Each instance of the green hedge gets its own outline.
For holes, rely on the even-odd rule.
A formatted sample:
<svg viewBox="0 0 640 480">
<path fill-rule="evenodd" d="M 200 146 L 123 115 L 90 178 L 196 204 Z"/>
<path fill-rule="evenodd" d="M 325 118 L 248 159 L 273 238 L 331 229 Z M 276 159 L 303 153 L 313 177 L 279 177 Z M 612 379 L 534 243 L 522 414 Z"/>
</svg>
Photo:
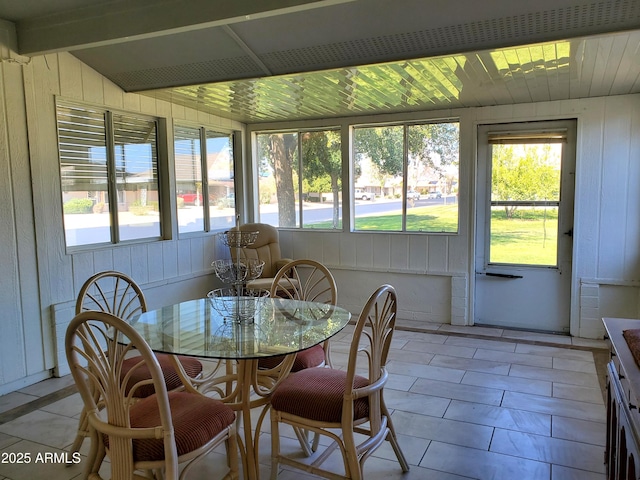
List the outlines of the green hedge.
<svg viewBox="0 0 640 480">
<path fill-rule="evenodd" d="M 92 213 L 93 201 L 89 199 L 76 198 L 68 201 L 63 204 L 63 210 L 65 214 L 83 214 Z"/>
</svg>

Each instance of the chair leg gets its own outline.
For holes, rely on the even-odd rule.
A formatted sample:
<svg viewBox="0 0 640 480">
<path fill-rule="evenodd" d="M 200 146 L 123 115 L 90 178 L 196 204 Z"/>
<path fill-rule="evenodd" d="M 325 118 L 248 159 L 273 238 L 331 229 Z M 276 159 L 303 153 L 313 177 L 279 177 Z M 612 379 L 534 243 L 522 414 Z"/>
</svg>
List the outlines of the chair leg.
<svg viewBox="0 0 640 480">
<path fill-rule="evenodd" d="M 303 429 L 299 427 L 293 427 L 294 431 L 302 449 L 305 455 L 308 457 L 312 455 L 314 451 L 313 446 L 310 442 L 309 437 L 309 431 Z M 314 437 L 314 443 L 315 441 L 315 435 Z"/>
<path fill-rule="evenodd" d="M 92 437 L 91 428 L 89 425 L 88 417 L 86 409 L 83 407 L 81 411 L 80 416 L 77 434 L 75 439 L 70 449 L 71 454 L 79 451 L 86 437 Z M 100 395 L 96 392 L 92 393 L 95 403 L 99 402 Z M 91 456 L 88 458 L 91 459 Z M 92 449 L 93 451 L 93 444 Z"/>
<path fill-rule="evenodd" d="M 280 448 L 279 425 L 279 417 L 277 412 L 272 409 L 270 413 L 271 419 L 271 471 L 270 480 L 277 480 L 278 475 L 279 463 Z"/>
<path fill-rule="evenodd" d="M 403 453 L 400 447 L 395 433 L 390 430 L 387 438 L 390 442 L 397 458 L 399 462 L 403 472 L 408 472 L 410 469 L 409 465 L 405 458 Z"/>
<path fill-rule="evenodd" d="M 230 480 L 238 480 L 239 476 L 239 459 L 237 439 L 237 431 L 234 425 L 231 431 L 229 437 L 226 442 L 227 454 L 227 459 L 229 466 L 230 471 L 227 476 Z"/>
<path fill-rule="evenodd" d="M 392 420 L 383 398 L 381 408 L 383 415 L 385 415 L 387 419 L 387 425 L 388 431 L 387 438 L 390 442 L 396 456 L 399 462 L 403 472 L 408 472 L 410 469 L 409 465 L 400 447 Z"/>
<path fill-rule="evenodd" d="M 361 464 L 357 454 L 357 448 L 353 432 L 343 430 L 343 435 L 342 440 L 344 447 L 344 457 L 345 468 L 349 468 L 345 473 L 347 478 L 354 480 L 363 480 L 363 470 L 362 472 L 363 465 Z"/>
<path fill-rule="evenodd" d="M 88 429 L 89 429 L 88 420 L 84 407 L 81 412 L 79 422 L 77 434 L 72 445 L 70 449 L 70 453 L 80 452 L 79 451 L 86 437 L 90 435 Z"/>
<path fill-rule="evenodd" d="M 320 436 L 320 434 L 316 433 L 315 432 L 311 448 L 312 452 L 316 452 L 319 446 Z"/>
<path fill-rule="evenodd" d="M 86 465 L 83 478 L 99 478 L 99 470 L 106 455 L 105 447 L 97 431 L 91 429 L 89 435 L 91 443 L 90 450 L 88 454 Z"/>
</svg>

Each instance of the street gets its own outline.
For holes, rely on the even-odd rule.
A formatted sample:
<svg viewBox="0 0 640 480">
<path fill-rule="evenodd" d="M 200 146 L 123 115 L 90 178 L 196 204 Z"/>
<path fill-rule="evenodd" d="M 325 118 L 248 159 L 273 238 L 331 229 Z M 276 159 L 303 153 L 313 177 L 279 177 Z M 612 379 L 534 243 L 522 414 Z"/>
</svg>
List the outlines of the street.
<svg viewBox="0 0 640 480">
<path fill-rule="evenodd" d="M 402 203 L 400 199 L 386 200 L 379 199 L 374 201 L 368 200 L 355 200 L 355 217 L 383 214 L 395 211 L 400 211 L 402 208 Z M 303 214 L 304 216 L 303 221 L 305 225 L 322 222 L 331 221 L 333 217 L 333 205 L 330 203 L 305 203 Z M 422 198 L 413 202 L 413 207 L 409 201 L 408 210 L 418 207 L 431 206 L 449 204 L 456 201 L 456 197 L 450 196 L 436 199 L 430 199 Z M 266 209 L 262 204 L 261 209 L 260 222 L 274 225 L 278 225 L 278 217 L 277 210 Z"/>
<path fill-rule="evenodd" d="M 65 215 L 65 230 L 68 246 L 82 245 L 102 242 L 110 243 L 109 213 L 87 215 L 78 214 L 72 215 Z M 121 224 L 120 229 L 120 240 L 131 240 L 159 236 L 159 218 L 157 212 L 142 216 L 133 215 L 128 212 L 119 212 Z M 379 199 L 374 201 L 355 200 L 355 213 L 356 217 L 382 214 L 402 211 L 402 202 L 398 199 Z M 333 205 L 329 203 L 321 203 L 305 202 L 303 206 L 304 225 L 331 221 L 333 217 Z M 199 208 L 187 207 L 181 210 L 180 224 L 184 226 L 189 225 L 188 232 L 197 232 L 203 230 L 203 224 Z M 212 209 L 212 229 L 229 228 L 234 224 L 234 210 L 230 208 L 218 209 Z M 408 210 L 419 207 L 449 204 L 456 201 L 455 195 L 436 199 L 428 199 L 424 198 L 408 203 Z M 260 222 L 278 226 L 277 204 L 260 205 Z"/>
</svg>

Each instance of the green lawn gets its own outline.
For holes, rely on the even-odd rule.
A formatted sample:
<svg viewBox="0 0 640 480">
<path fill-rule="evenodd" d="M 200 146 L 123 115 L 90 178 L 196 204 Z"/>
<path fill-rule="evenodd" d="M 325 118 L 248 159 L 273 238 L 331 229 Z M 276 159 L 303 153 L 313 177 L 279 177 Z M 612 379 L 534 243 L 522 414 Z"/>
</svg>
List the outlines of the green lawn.
<svg viewBox="0 0 640 480">
<path fill-rule="evenodd" d="M 550 209 L 545 213 L 543 209 L 518 209 L 512 219 L 507 218 L 503 208 L 492 210 L 491 221 L 491 262 L 542 265 L 556 265 L 556 249 L 558 218 L 556 209 Z M 445 206 L 428 206 L 408 209 L 407 220 L 407 232 L 457 233 L 458 228 L 458 205 L 447 205 Z M 356 218 L 355 223 L 356 231 L 401 231 L 402 219 L 400 213 L 393 212 L 388 214 L 367 216 Z M 325 229 L 332 229 L 332 222 L 320 222 L 307 225 L 304 228 Z"/>
<path fill-rule="evenodd" d="M 490 262 L 495 263 L 509 263 L 543 265 L 557 265 L 557 241 L 558 219 L 557 208 L 546 210 L 542 209 L 521 209 L 515 212 L 515 218 L 507 219 L 504 209 L 493 209 L 491 217 L 491 249 Z"/>
<path fill-rule="evenodd" d="M 441 206 L 410 208 L 407 217 L 407 230 L 414 232 L 439 232 L 456 233 L 458 229 L 457 212 L 457 205 L 449 205 L 447 206 Z M 389 214 L 365 216 L 359 217 L 355 219 L 355 229 L 360 231 L 364 230 L 371 231 L 401 231 L 402 225 L 402 218 L 400 212 L 387 213 Z M 303 228 L 326 229 L 332 229 L 332 223 L 328 221 L 326 222 L 318 222 L 310 224 L 305 224 Z"/>
</svg>

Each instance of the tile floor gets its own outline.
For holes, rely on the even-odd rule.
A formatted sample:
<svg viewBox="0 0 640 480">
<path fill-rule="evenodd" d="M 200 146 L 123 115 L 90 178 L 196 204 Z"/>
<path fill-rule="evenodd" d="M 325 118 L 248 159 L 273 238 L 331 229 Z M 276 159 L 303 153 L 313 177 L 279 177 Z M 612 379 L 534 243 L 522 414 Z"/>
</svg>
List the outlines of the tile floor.
<svg viewBox="0 0 640 480">
<path fill-rule="evenodd" d="M 602 391 L 604 368 L 608 355 L 606 342 L 484 327 L 460 327 L 402 322 L 395 333 L 388 365 L 390 377 L 385 393 L 404 453 L 411 466 L 411 471 L 403 475 L 390 447 L 385 444 L 365 464 L 365 479 L 392 479 L 605 480 L 603 460 L 606 415 Z M 68 480 L 81 478 L 83 463 L 67 467 L 54 459 L 45 464 L 43 454 L 64 452 L 74 438 L 81 402 L 70 377 L 47 380 L 0 398 L 0 480 Z M 191 471 L 189 479 L 219 478 L 223 462 L 222 451 L 212 453 Z M 333 356 L 335 364 L 344 365 L 352 329 L 348 327 L 333 341 Z M 269 424 L 262 433 L 260 448 L 261 478 L 269 479 Z M 285 467 L 280 473 L 279 480 L 317 478 Z M 15 454 L 31 453 L 31 463 L 15 464 Z M 293 438 L 285 438 L 282 448 L 295 448 L 297 444 Z M 327 460 L 338 466 L 339 457 Z M 107 478 L 109 466 L 107 462 L 103 468 Z M 87 453 L 86 441 L 81 453 Z"/>
</svg>

